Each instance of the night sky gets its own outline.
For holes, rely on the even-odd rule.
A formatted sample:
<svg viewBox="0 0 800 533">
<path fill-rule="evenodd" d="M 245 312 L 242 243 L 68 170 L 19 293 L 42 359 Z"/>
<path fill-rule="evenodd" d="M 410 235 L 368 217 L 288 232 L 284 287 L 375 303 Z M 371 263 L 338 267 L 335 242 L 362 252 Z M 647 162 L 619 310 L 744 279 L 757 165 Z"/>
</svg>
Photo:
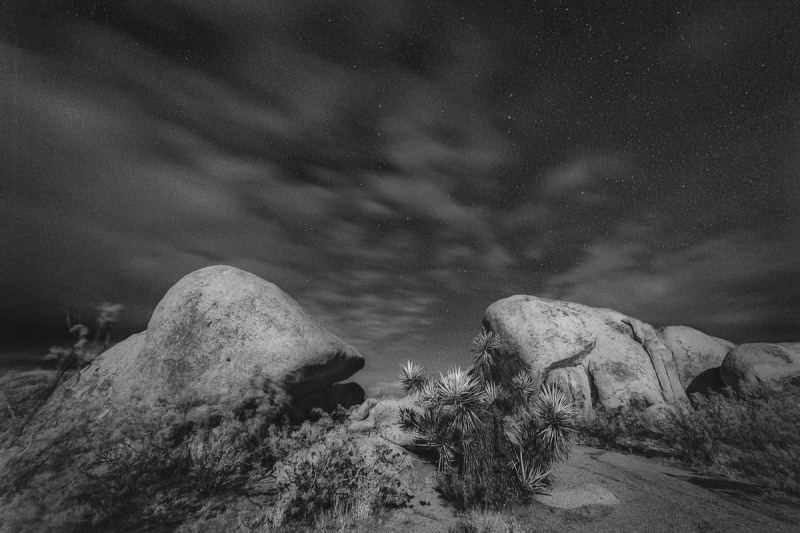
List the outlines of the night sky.
<svg viewBox="0 0 800 533">
<path fill-rule="evenodd" d="M 800 1 L 647 2 L 241 1 L 184 0 L 86 1 L 21 0 L 0 6 L 0 319 L 7 350 L 33 338 L 43 345 L 65 336 L 64 307 L 86 312 L 105 300 L 124 304 L 122 332 L 143 329 L 157 301 L 180 277 L 202 266 L 229 263 L 274 282 L 369 359 L 362 382 L 391 381 L 400 362 L 410 357 L 436 370 L 468 361 L 467 349 L 489 303 L 512 294 L 532 294 L 616 309 L 658 326 L 684 324 L 736 342 L 800 340 Z"/>
</svg>

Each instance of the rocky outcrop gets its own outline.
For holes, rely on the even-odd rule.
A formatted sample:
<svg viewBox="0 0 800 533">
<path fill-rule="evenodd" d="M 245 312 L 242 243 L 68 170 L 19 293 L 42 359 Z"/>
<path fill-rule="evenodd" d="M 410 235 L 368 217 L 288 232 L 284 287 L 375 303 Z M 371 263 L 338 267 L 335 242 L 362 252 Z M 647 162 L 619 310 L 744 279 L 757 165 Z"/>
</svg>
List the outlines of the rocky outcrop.
<svg viewBox="0 0 800 533">
<path fill-rule="evenodd" d="M 289 396 L 291 402 L 306 411 L 315 406 L 329 407 L 338 400 L 351 404 L 363 401 L 363 390 L 357 383 L 342 387 L 334 384 L 346 379 L 364 366 L 364 359 L 356 350 L 325 329 L 304 311 L 299 304 L 276 286 L 254 275 L 229 266 L 213 266 L 196 271 L 184 277 L 169 290 L 156 308 L 145 332 L 134 335 L 110 349 L 63 386 L 50 402 L 57 403 L 70 398 L 83 398 L 95 403 L 125 402 L 134 397 L 146 406 L 171 405 L 184 401 L 226 404 L 264 393 L 266 384 Z"/>
<path fill-rule="evenodd" d="M 615 311 L 530 296 L 513 296 L 494 303 L 485 311 L 484 326 L 500 336 L 502 344 L 497 354 L 497 370 L 503 380 L 522 370 L 530 371 L 541 382 L 557 382 L 569 393 L 576 404 L 585 408 L 599 405 L 612 408 L 636 401 L 649 405 L 686 400 L 678 375 L 678 368 L 671 353 L 654 327 Z"/>
<path fill-rule="evenodd" d="M 721 381 L 717 379 L 718 370 L 728 352 L 736 346 L 732 343 L 713 337 L 692 328 L 684 326 L 669 326 L 660 330 L 660 334 L 667 348 L 672 352 L 678 371 L 678 376 L 683 387 L 688 390 L 692 384 L 699 376 L 704 376 L 690 388 L 694 390 L 701 390 Z"/>
<path fill-rule="evenodd" d="M 720 368 L 720 376 L 725 385 L 738 389 L 748 386 L 758 386 L 777 387 L 790 380 L 796 379 L 800 380 L 800 349 L 796 348 L 796 343 L 788 344 L 753 343 L 739 345 L 726 356 Z"/>
<path fill-rule="evenodd" d="M 406 409 L 419 410 L 420 408 L 415 398 L 411 396 L 406 396 L 401 398 L 386 398 L 379 400 L 372 398 L 367 399 L 364 403 L 351 411 L 348 423 L 348 431 L 355 433 L 374 435 L 380 436 L 385 442 L 390 443 L 406 450 L 422 455 L 429 455 L 432 450 L 416 443 L 413 435 L 400 427 L 401 410 Z"/>
</svg>

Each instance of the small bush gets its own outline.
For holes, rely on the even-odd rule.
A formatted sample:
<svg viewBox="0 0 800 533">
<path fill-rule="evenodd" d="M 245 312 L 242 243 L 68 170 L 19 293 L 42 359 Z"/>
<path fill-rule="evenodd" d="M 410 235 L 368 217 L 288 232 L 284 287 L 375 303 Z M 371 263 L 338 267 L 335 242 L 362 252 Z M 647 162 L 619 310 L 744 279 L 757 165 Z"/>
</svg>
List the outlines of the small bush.
<svg viewBox="0 0 800 533">
<path fill-rule="evenodd" d="M 306 422 L 296 431 L 279 436 L 273 443 L 281 458 L 270 475 L 274 480 L 273 491 L 279 497 L 270 514 L 269 523 L 275 527 L 291 522 L 312 523 L 327 513 L 366 519 L 379 509 L 390 509 L 404 506 L 411 496 L 399 474 L 410 466 L 406 456 L 383 445 L 373 445 L 366 441 L 358 442 L 340 425 L 336 425 L 327 415 L 313 424 Z"/>
</svg>

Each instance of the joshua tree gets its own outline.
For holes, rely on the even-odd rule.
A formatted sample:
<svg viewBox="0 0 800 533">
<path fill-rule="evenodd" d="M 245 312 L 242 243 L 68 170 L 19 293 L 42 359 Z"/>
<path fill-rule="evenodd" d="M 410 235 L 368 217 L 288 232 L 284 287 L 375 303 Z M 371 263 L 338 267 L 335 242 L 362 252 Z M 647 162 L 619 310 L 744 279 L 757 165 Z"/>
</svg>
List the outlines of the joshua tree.
<svg viewBox="0 0 800 533">
<path fill-rule="evenodd" d="M 437 456 L 440 489 L 462 506 L 507 500 L 509 496 L 541 492 L 545 486 L 550 466 L 567 458 L 576 412 L 562 391 L 555 385 L 537 387 L 528 372 L 513 377 L 507 385 L 500 384 L 495 371 L 496 355 L 501 345 L 499 337 L 492 332 L 484 330 L 473 340 L 474 365 L 467 371 L 455 367 L 435 380 L 427 376 L 422 367 L 410 361 L 403 367 L 400 376 L 406 393 L 418 395 L 419 408 L 401 410 L 401 426 L 413 434 L 417 443 L 432 450 Z"/>
</svg>

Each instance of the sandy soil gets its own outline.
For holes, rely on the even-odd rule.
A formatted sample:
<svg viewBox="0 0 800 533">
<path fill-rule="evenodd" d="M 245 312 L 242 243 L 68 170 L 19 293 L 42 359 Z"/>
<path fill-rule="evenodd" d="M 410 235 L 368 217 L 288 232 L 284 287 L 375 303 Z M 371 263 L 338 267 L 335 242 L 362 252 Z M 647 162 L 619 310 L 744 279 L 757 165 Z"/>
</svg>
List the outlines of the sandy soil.
<svg viewBox="0 0 800 533">
<path fill-rule="evenodd" d="M 530 531 L 547 532 L 717 532 L 795 532 L 800 531 L 800 501 L 761 493 L 758 487 L 749 484 L 704 476 L 661 460 L 579 446 L 575 446 L 568 462 L 555 468 L 553 474 L 554 483 L 550 494 L 514 511 L 517 521 Z M 454 514 L 433 489 L 433 466 L 419 463 L 415 483 L 415 497 L 411 508 L 402 510 L 383 524 L 383 531 L 447 531 L 456 525 L 457 519 Z"/>
</svg>

